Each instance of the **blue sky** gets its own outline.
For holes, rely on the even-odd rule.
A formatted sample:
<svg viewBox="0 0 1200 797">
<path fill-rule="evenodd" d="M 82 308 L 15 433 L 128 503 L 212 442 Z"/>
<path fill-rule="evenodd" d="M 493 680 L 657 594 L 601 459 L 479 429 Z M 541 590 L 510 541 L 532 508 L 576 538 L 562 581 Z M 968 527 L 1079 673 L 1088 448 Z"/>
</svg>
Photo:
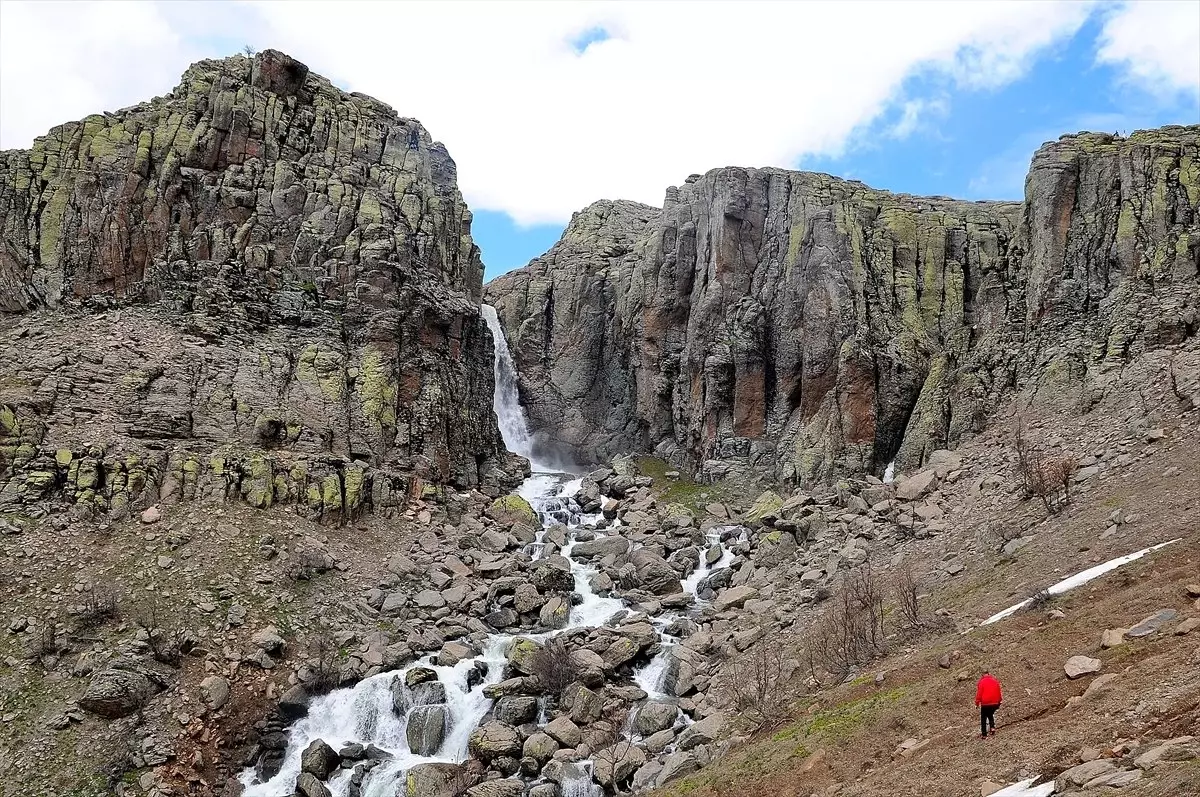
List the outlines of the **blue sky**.
<svg viewBox="0 0 1200 797">
<path fill-rule="evenodd" d="M 170 92 L 190 62 L 233 55 L 244 46 L 281 49 L 346 90 L 371 94 L 424 125 L 457 162 L 459 185 L 472 211 L 489 279 L 548 250 L 573 212 L 599 199 L 628 199 L 659 205 L 665 190 L 690 174 L 724 166 L 775 166 L 819 170 L 894 191 L 973 198 L 1019 199 L 1030 156 L 1041 143 L 1078 130 L 1128 131 L 1170 123 L 1200 124 L 1200 3 L 1195 0 L 859 0 L 646 2 L 467 0 L 382 3 L 365 0 L 309 0 L 287 4 L 268 0 L 138 0 L 134 2 L 6 0 L 0 4 L 0 149 L 23 148 L 54 125 Z"/>
<path fill-rule="evenodd" d="M 1034 151 L 1044 143 L 1067 133 L 1090 131 L 1129 133 L 1135 130 L 1171 124 L 1200 124 L 1200 92 L 1177 91 L 1160 96 L 1128 81 L 1117 65 L 1096 62 L 1095 55 L 1103 19 L 1092 16 L 1073 37 L 1041 52 L 1025 76 L 997 88 L 959 88 L 952 77 L 931 70 L 905 80 L 902 92 L 919 112 L 906 126 L 903 103 L 851 135 L 842 154 L 835 156 L 806 156 L 789 163 L 765 164 L 823 172 L 896 192 L 973 199 L 1022 200 L 1025 177 Z M 517 225 L 507 213 L 486 210 L 475 212 L 474 237 L 482 249 L 488 280 L 544 253 L 560 237 L 564 224 Z M 604 37 L 595 29 L 581 43 L 581 47 Z M 712 163 L 697 170 L 731 164 Z"/>
</svg>

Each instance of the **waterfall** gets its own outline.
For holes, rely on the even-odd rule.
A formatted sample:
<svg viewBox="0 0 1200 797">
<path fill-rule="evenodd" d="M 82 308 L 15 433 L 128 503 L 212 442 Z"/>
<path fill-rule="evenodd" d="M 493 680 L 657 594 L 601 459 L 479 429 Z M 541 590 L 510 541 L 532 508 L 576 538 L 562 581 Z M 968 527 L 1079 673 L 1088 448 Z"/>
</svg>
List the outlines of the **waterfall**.
<svg viewBox="0 0 1200 797">
<path fill-rule="evenodd" d="M 533 462 L 532 451 L 533 443 L 524 412 L 520 404 L 517 373 L 505 336 L 494 307 L 483 303 L 480 309 L 494 340 L 494 369 L 495 387 L 493 405 L 502 437 L 507 449 Z M 535 466 L 534 470 L 542 470 Z"/>
<path fill-rule="evenodd" d="M 603 514 L 585 514 L 575 497 L 584 482 L 551 466 L 531 462 L 534 472 L 515 492 L 526 499 L 540 519 L 541 530 L 527 550 L 532 560 L 542 557 L 551 543 L 545 539 L 549 528 L 564 526 L 565 543 L 557 552 L 568 561 L 575 593 L 565 627 L 536 633 L 495 633 L 474 641 L 479 652 L 452 665 L 438 665 L 436 655 L 429 650 L 399 670 L 382 673 L 313 699 L 305 716 L 289 726 L 281 770 L 264 783 L 251 765 L 239 774 L 245 797 L 274 797 L 294 791 L 305 747 L 319 738 L 337 749 L 348 743 L 373 744 L 390 757 L 368 772 L 359 789 L 363 797 L 386 797 L 405 792 L 405 774 L 418 764 L 461 761 L 469 757 L 468 738 L 493 707 L 484 690 L 504 677 L 509 649 L 520 638 L 540 643 L 564 633 L 606 625 L 628 608 L 620 598 L 598 594 L 593 580 L 599 567 L 572 558 L 578 532 L 586 532 L 588 540 L 622 532 L 619 518 L 606 523 Z M 515 367 L 494 308 L 484 305 L 481 309 L 495 340 L 495 410 L 504 442 L 511 452 L 530 458 L 533 442 L 519 401 Z M 635 671 L 634 680 L 652 698 L 667 698 L 660 690 L 668 665 L 667 653 L 679 641 L 665 630 L 679 615 L 661 614 L 651 620 L 661 636 L 658 655 Z M 733 553 L 721 540 L 733 527 L 716 527 L 699 549 L 696 569 L 680 588 L 694 595 L 701 578 L 731 564 Z M 600 797 L 603 792 L 595 782 L 591 761 L 567 763 L 560 788 L 563 797 Z M 333 774 L 325 785 L 334 797 L 351 795 L 351 768 Z M 408 685 L 407 678 L 417 667 L 427 671 L 415 685 Z M 539 726 L 547 720 L 544 703 L 540 707 Z M 690 722 L 680 711 L 678 721 Z"/>
</svg>

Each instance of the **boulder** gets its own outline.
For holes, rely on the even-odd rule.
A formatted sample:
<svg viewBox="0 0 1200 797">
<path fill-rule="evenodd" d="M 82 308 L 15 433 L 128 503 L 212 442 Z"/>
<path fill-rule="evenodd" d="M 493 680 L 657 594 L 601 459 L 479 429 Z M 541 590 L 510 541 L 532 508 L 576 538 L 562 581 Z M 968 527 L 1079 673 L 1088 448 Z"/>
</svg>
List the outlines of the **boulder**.
<svg viewBox="0 0 1200 797">
<path fill-rule="evenodd" d="M 744 522 L 753 525 L 770 525 L 780 516 L 784 503 L 783 499 L 776 493 L 772 491 L 765 491 L 757 497 L 744 516 Z"/>
<path fill-rule="evenodd" d="M 1122 645 L 1125 641 L 1125 635 L 1126 629 L 1121 629 L 1107 629 L 1102 633 L 1101 646 L 1104 649 L 1108 649 Z"/>
<path fill-rule="evenodd" d="M 1102 660 L 1081 655 L 1071 657 L 1065 664 L 1064 669 L 1065 673 L 1069 679 L 1076 679 L 1086 675 L 1092 674 L 1100 671 L 1102 667 Z"/>
<path fill-rule="evenodd" d="M 493 711 L 493 715 L 496 720 L 508 725 L 517 726 L 533 721 L 537 718 L 539 709 L 537 698 L 525 696 L 507 696 L 496 701 Z"/>
<path fill-rule="evenodd" d="M 496 499 L 485 509 L 485 514 L 502 526 L 509 527 L 516 523 L 524 523 L 532 525 L 539 525 L 536 514 L 528 501 L 517 495 L 507 495 Z"/>
<path fill-rule="evenodd" d="M 532 758 L 542 765 L 549 760 L 560 747 L 559 743 L 547 733 L 541 732 L 534 734 L 525 740 L 522 751 L 524 757 Z"/>
<path fill-rule="evenodd" d="M 229 681 L 221 676 L 214 675 L 207 677 L 201 681 L 200 686 L 203 701 L 212 710 L 218 710 L 224 706 L 230 698 L 231 690 Z"/>
<path fill-rule="evenodd" d="M 329 790 L 314 774 L 307 772 L 303 772 L 296 778 L 295 791 L 299 797 L 332 797 Z"/>
<path fill-rule="evenodd" d="M 466 790 L 466 797 L 521 797 L 525 792 L 525 784 L 519 780 L 511 779 L 491 779 L 478 784 Z"/>
<path fill-rule="evenodd" d="M 565 628 L 569 622 L 570 618 L 571 604 L 566 598 L 559 594 L 548 599 L 539 611 L 539 622 L 543 627 L 556 630 Z"/>
<path fill-rule="evenodd" d="M 926 469 L 907 477 L 900 481 L 896 491 L 896 497 L 901 500 L 910 501 L 920 499 L 934 490 L 938 483 L 938 477 L 935 469 Z"/>
<path fill-rule="evenodd" d="M 699 770 L 701 765 L 695 752 L 681 750 L 670 754 L 663 761 L 662 770 L 657 779 L 657 784 L 665 784 L 671 781 L 691 774 Z"/>
<path fill-rule="evenodd" d="M 1117 768 L 1110 759 L 1099 759 L 1083 763 L 1062 772 L 1056 779 L 1056 788 L 1061 791 L 1070 786 L 1082 786 L 1095 778 L 1115 772 Z"/>
<path fill-rule="evenodd" d="M 89 712 L 105 718 L 112 719 L 128 716 L 141 708 L 166 685 L 160 674 L 138 660 L 129 658 L 121 658 L 112 662 L 104 669 L 95 674 L 78 702 L 79 706 Z"/>
<path fill-rule="evenodd" d="M 608 788 L 612 788 L 630 778 L 636 770 L 647 762 L 646 752 L 628 742 L 623 741 L 597 751 L 593 757 L 593 763 L 595 778 L 600 784 Z"/>
<path fill-rule="evenodd" d="M 404 788 L 400 791 L 408 797 L 441 797 L 446 787 L 455 782 L 464 770 L 460 765 L 448 763 L 426 763 L 415 766 L 408 770 L 405 776 Z"/>
<path fill-rule="evenodd" d="M 634 721 L 634 728 L 641 736 L 646 737 L 673 726 L 680 711 L 675 703 L 670 701 L 653 700 L 645 703 L 637 711 Z"/>
<path fill-rule="evenodd" d="M 544 732 L 553 738 L 565 748 L 576 748 L 581 743 L 581 730 L 569 717 L 563 716 L 555 719 L 544 727 Z"/>
<path fill-rule="evenodd" d="M 1129 629 L 1126 633 L 1127 637 L 1136 639 L 1151 635 L 1158 631 L 1163 625 L 1174 620 L 1178 617 L 1178 612 L 1173 609 L 1163 609 L 1147 617 Z"/>
<path fill-rule="evenodd" d="M 677 746 L 679 750 L 691 750 L 698 746 L 712 743 L 718 738 L 724 723 L 723 715 L 717 713 L 709 716 L 687 727 L 679 736 Z"/>
<path fill-rule="evenodd" d="M 301 685 L 297 684 L 287 689 L 279 699 L 278 704 L 278 709 L 283 716 L 290 720 L 301 718 L 307 714 L 310 697 L 306 689 Z"/>
<path fill-rule="evenodd" d="M 409 748 L 412 753 L 422 756 L 432 756 L 442 747 L 450 722 L 449 706 L 442 704 L 427 704 L 425 705 L 415 705 L 407 712 L 406 735 Z"/>
<path fill-rule="evenodd" d="M 301 755 L 301 772 L 308 773 L 323 781 L 328 778 L 331 773 L 340 766 L 341 760 L 340 755 L 321 739 L 315 739 L 304 750 Z"/>
<path fill-rule="evenodd" d="M 743 607 L 747 601 L 758 596 L 758 590 L 747 585 L 743 585 L 724 590 L 717 597 L 713 604 L 714 608 L 718 611 L 726 611 L 730 609 Z"/>
<path fill-rule="evenodd" d="M 503 756 L 519 757 L 522 753 L 522 740 L 519 732 L 511 726 L 497 721 L 491 721 L 476 729 L 471 733 L 468 743 L 469 750 L 472 755 L 487 762 Z"/>
</svg>

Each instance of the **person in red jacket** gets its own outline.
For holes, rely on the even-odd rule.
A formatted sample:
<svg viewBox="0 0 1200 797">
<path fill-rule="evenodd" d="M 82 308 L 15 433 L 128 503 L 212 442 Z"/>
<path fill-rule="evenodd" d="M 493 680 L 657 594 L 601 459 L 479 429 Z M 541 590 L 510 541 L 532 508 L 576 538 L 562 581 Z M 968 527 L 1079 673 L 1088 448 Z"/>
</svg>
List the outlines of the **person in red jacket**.
<svg viewBox="0 0 1200 797">
<path fill-rule="evenodd" d="M 998 681 L 985 670 L 977 685 L 975 703 L 980 709 L 981 738 L 987 738 L 989 731 L 994 735 L 995 731 L 995 725 L 994 716 L 1002 701 L 1001 687 Z"/>
</svg>

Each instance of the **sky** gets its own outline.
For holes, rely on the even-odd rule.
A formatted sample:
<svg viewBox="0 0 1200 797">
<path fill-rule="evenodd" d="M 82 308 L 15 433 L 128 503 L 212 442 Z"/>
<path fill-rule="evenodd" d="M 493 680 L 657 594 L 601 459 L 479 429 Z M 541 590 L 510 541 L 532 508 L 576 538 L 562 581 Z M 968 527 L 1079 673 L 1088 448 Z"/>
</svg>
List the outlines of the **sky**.
<svg viewBox="0 0 1200 797">
<path fill-rule="evenodd" d="M 230 0 L 73 2 L 0 0 L 0 149 L 23 148 L 54 125 L 170 92 L 188 64 L 200 58 L 230 56 L 245 47 L 281 49 L 346 89 L 371 94 L 423 123 L 458 163 L 459 185 L 475 215 L 474 231 L 490 277 L 522 265 L 551 247 L 573 212 L 598 199 L 628 198 L 660 206 L 666 187 L 721 165 L 774 166 L 822 171 L 893 191 L 981 199 L 1020 199 L 1030 158 L 1040 144 L 1083 129 L 1123 133 L 1163 124 L 1200 124 L 1200 4 L 1197 0 L 933 2 L 602 2 L 357 2 L 353 0 Z"/>
</svg>

